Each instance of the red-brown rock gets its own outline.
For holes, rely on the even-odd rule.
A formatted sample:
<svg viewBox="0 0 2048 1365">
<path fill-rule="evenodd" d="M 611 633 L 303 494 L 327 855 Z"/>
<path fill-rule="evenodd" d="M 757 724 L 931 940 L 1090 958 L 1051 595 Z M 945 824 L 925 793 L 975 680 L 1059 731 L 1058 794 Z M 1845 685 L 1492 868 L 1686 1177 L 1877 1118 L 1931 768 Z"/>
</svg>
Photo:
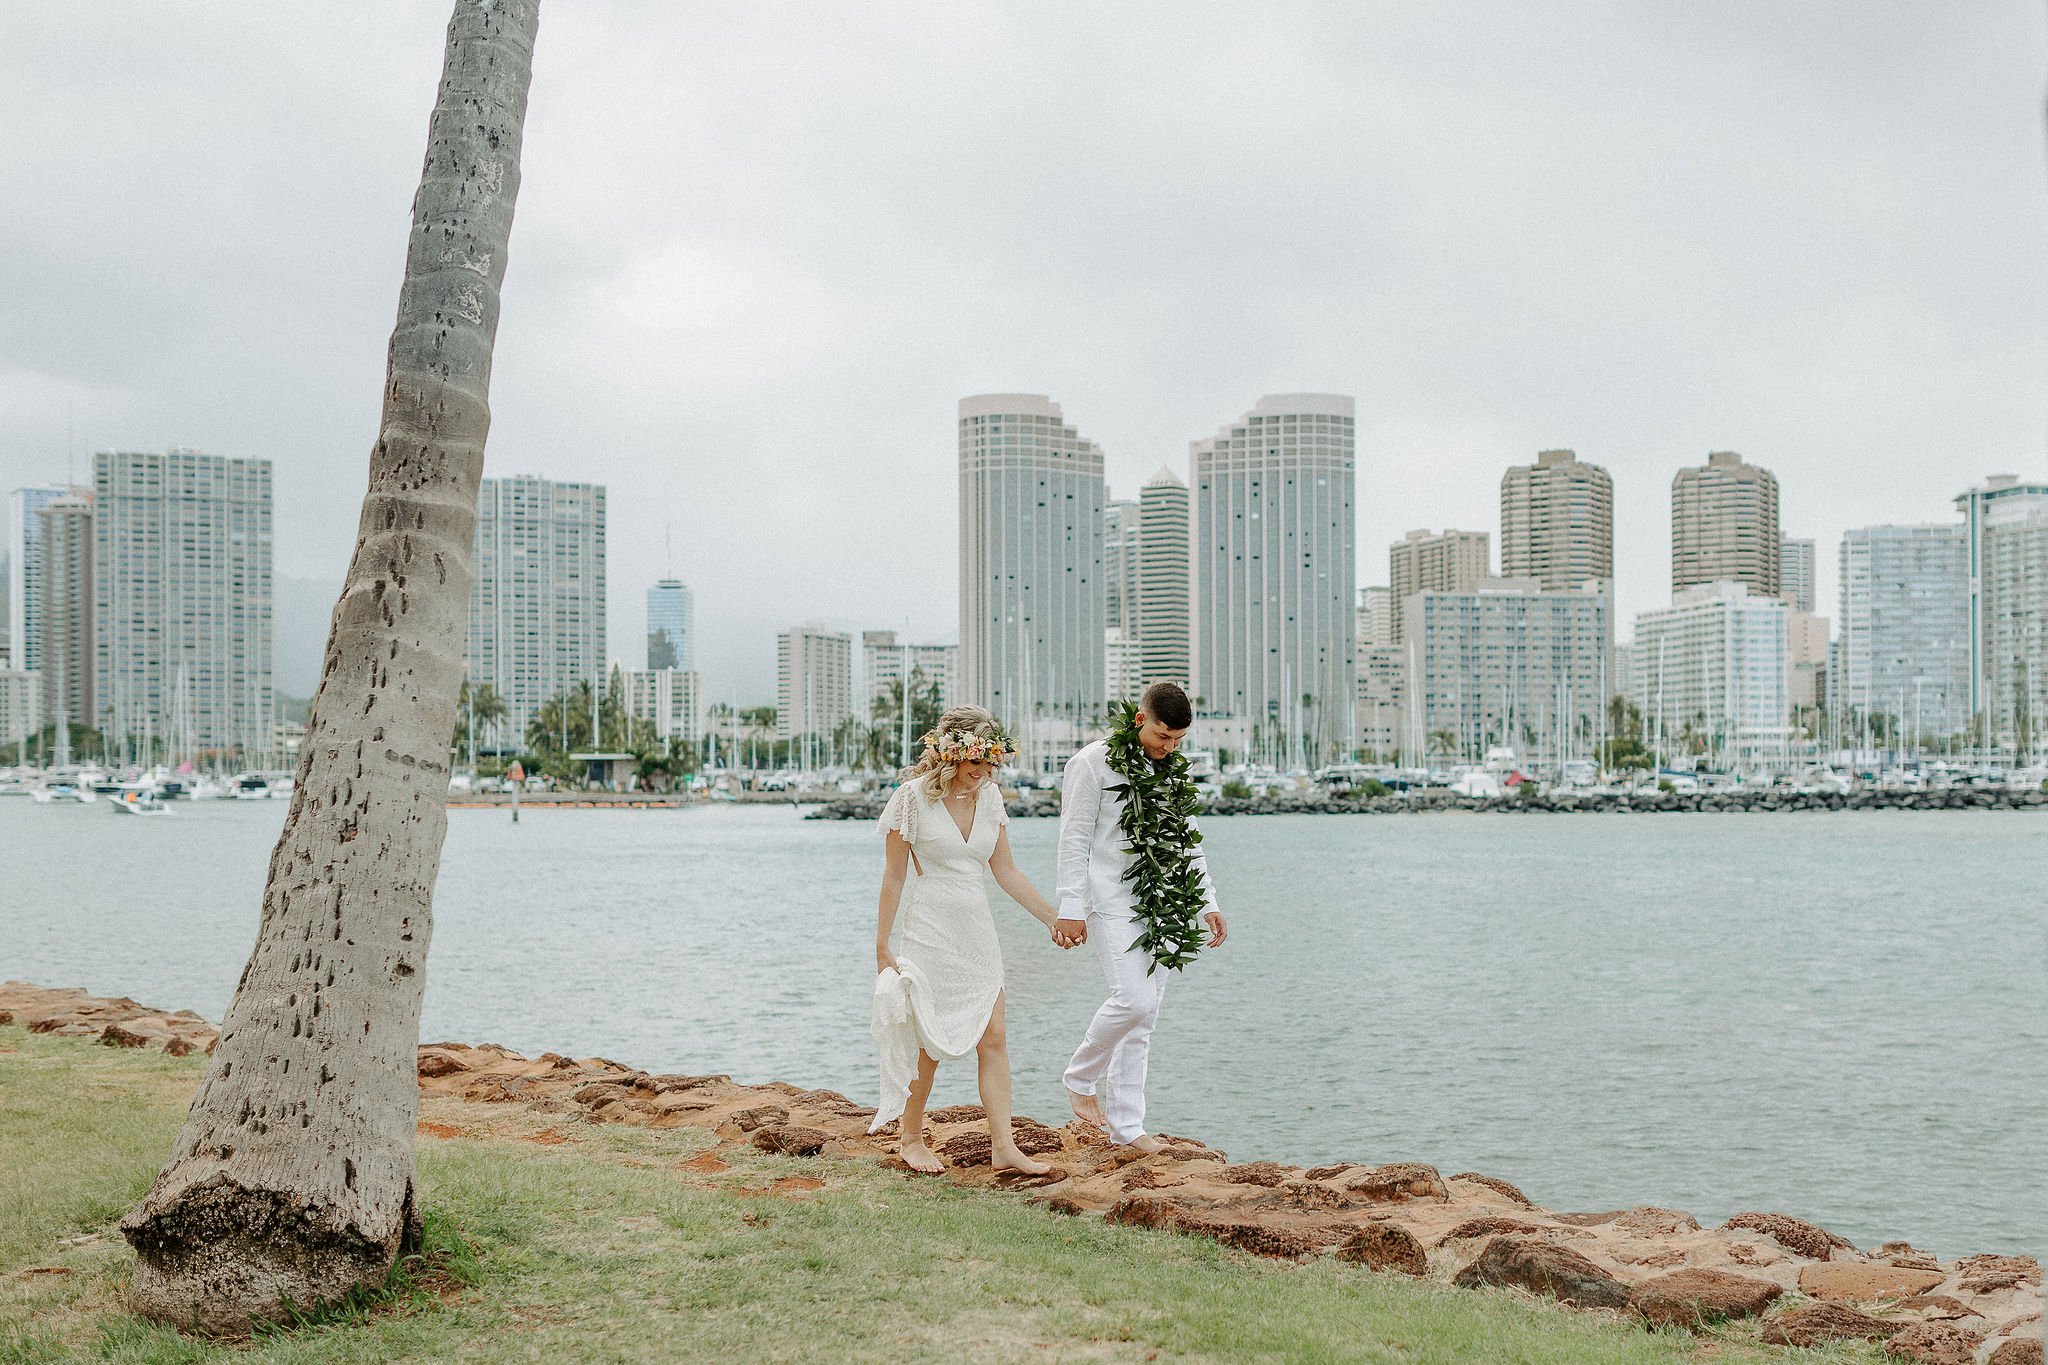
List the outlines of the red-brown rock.
<svg viewBox="0 0 2048 1365">
<path fill-rule="evenodd" d="M 1983 1335 L 1943 1322 L 1924 1322 L 1904 1328 L 1890 1338 L 1884 1348 L 1887 1355 L 1922 1365 L 1974 1365 L 1975 1349 L 1983 1339 Z"/>
<path fill-rule="evenodd" d="M 1448 1178 L 1454 1180 L 1472 1181 L 1491 1189 L 1523 1207 L 1534 1207 L 1534 1203 L 1517 1187 L 1508 1181 L 1474 1172 L 1462 1172 Z"/>
<path fill-rule="evenodd" d="M 1869 1301 L 1898 1298 L 1924 1293 L 1939 1284 L 1943 1278 L 1941 1272 L 1901 1268 L 1881 1263 L 1837 1262 L 1802 1266 L 1799 1273 L 1799 1288 L 1811 1298 L 1829 1301 Z"/>
<path fill-rule="evenodd" d="M 1646 1238 L 1673 1236 L 1700 1230 L 1697 1220 L 1688 1212 L 1654 1206 L 1642 1206 L 1622 1213 L 1612 1221 L 1612 1226 L 1631 1235 Z"/>
<path fill-rule="evenodd" d="M 734 1124 L 743 1132 L 750 1132 L 768 1125 L 785 1123 L 789 1117 L 787 1109 L 778 1105 L 762 1105 L 737 1111 L 727 1117 L 727 1121 Z"/>
<path fill-rule="evenodd" d="M 1784 1214 L 1747 1212 L 1738 1214 L 1722 1225 L 1720 1230 L 1749 1229 L 1771 1237 L 1786 1249 L 1815 1260 L 1828 1261 L 1835 1249 L 1854 1250 L 1853 1244 L 1815 1225 Z"/>
<path fill-rule="evenodd" d="M 1339 1259 L 1364 1265 L 1373 1270 L 1395 1272 L 1423 1278 L 1428 1272 L 1426 1251 L 1412 1233 L 1394 1223 L 1373 1223 L 1359 1229 L 1335 1253 Z"/>
<path fill-rule="evenodd" d="M 753 1132 L 752 1145 L 761 1151 L 800 1157 L 815 1157 L 833 1138 L 833 1134 L 817 1129 L 787 1124 L 768 1124 Z"/>
<path fill-rule="evenodd" d="M 2043 1341 L 2033 1338 L 2014 1338 L 2000 1343 L 1987 1359 L 1986 1365 L 2044 1365 Z"/>
<path fill-rule="evenodd" d="M 1421 1163 L 1397 1163 L 1377 1167 L 1346 1183 L 1347 1190 L 1374 1202 L 1405 1202 L 1413 1200 L 1449 1201 L 1449 1191 L 1435 1167 Z"/>
<path fill-rule="evenodd" d="M 1268 1161 L 1262 1161 L 1224 1167 L 1221 1178 L 1231 1183 L 1273 1187 L 1278 1187 L 1286 1180 L 1297 1173 L 1297 1169 Z"/>
<path fill-rule="evenodd" d="M 1639 1284 L 1629 1294 L 1630 1307 L 1652 1325 L 1695 1328 L 1727 1319 L 1756 1316 L 1784 1293 L 1780 1286 L 1772 1282 L 1716 1270 L 1695 1268 L 1676 1271 Z"/>
<path fill-rule="evenodd" d="M 1508 1286 L 1548 1295 L 1584 1307 L 1622 1308 L 1628 1304 L 1627 1287 L 1579 1253 L 1550 1242 L 1503 1235 L 1489 1242 L 1476 1260 L 1459 1272 L 1453 1282 L 1461 1287 Z"/>
<path fill-rule="evenodd" d="M 1505 1215 L 1486 1215 L 1462 1221 L 1440 1237 L 1437 1244 L 1441 1246 L 1451 1241 L 1508 1234 L 1540 1234 L 1546 1230 L 1537 1224 Z"/>
<path fill-rule="evenodd" d="M 1817 1303 L 1795 1307 L 1768 1319 L 1762 1328 L 1761 1339 L 1765 1344 L 1810 1347 L 1845 1339 L 1882 1340 L 1897 1332 L 1902 1324 L 1872 1317 L 1838 1304 Z"/>
</svg>

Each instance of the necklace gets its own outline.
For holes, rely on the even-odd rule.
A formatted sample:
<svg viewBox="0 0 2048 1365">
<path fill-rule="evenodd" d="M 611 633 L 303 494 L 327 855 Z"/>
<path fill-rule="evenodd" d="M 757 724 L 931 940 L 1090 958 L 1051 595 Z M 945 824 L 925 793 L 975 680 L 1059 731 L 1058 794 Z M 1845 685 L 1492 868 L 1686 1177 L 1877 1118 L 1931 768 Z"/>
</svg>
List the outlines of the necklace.
<svg viewBox="0 0 2048 1365">
<path fill-rule="evenodd" d="M 1126 798 L 1117 824 L 1132 864 L 1124 874 L 1137 896 L 1134 917 L 1143 927 L 1134 947 L 1150 954 L 1155 968 L 1180 969 L 1195 958 L 1201 947 L 1201 915 L 1206 907 L 1202 875 L 1194 869 L 1192 851 L 1203 837 L 1191 822 L 1200 809 L 1200 797 L 1188 775 L 1188 759 L 1177 752 L 1157 761 L 1143 750 L 1134 704 L 1127 701 L 1114 708 L 1106 758 L 1110 770 L 1124 780 L 1105 789 Z"/>
</svg>

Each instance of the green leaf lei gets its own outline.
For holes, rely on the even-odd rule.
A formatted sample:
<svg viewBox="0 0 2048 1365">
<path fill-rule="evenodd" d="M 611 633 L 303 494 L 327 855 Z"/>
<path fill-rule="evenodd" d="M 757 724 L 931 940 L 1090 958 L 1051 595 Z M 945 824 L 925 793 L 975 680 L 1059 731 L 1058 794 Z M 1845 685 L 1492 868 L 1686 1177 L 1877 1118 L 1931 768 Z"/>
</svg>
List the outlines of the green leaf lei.
<svg viewBox="0 0 2048 1365">
<path fill-rule="evenodd" d="M 1201 917 L 1207 906 L 1203 873 L 1194 864 L 1193 851 L 1203 838 L 1192 822 L 1200 810 L 1200 799 L 1185 756 L 1177 752 L 1160 761 L 1149 758 L 1139 740 L 1136 703 L 1126 701 L 1111 705 L 1113 726 L 1107 741 L 1107 761 L 1111 771 L 1126 780 L 1106 789 L 1126 797 L 1118 824 L 1131 860 L 1123 878 L 1133 884 L 1136 900 L 1133 917 L 1144 925 L 1134 948 L 1150 953 L 1155 968 L 1180 969 L 1196 958 L 1204 939 Z"/>
</svg>

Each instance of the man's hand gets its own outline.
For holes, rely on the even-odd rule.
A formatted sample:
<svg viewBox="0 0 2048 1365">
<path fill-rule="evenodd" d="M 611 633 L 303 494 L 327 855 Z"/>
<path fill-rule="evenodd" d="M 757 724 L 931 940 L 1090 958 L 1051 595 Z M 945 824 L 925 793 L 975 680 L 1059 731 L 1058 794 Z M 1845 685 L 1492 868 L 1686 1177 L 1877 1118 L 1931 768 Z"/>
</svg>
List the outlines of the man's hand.
<svg viewBox="0 0 2048 1365">
<path fill-rule="evenodd" d="M 1087 935 L 1086 923 L 1084 919 L 1059 918 L 1055 921 L 1051 930 L 1053 942 L 1064 949 L 1073 947 L 1085 942 Z"/>
<path fill-rule="evenodd" d="M 1227 927 L 1225 919 L 1220 912 L 1212 910 L 1204 914 L 1203 921 L 1210 934 L 1208 946 L 1212 948 L 1222 945 L 1227 939 Z"/>
</svg>

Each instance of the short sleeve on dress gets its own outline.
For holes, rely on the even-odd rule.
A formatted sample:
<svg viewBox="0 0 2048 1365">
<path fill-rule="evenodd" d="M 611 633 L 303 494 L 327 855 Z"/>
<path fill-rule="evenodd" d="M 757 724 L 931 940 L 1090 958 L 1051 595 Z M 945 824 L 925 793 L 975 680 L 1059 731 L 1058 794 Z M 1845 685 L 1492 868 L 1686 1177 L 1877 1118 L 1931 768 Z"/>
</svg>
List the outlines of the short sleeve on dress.
<svg viewBox="0 0 2048 1365">
<path fill-rule="evenodd" d="M 908 842 L 914 844 L 916 839 L 916 808 L 919 803 L 915 791 L 918 779 L 913 779 L 899 784 L 886 803 L 878 821 L 879 830 L 885 834 L 892 831 L 898 833 Z"/>
<path fill-rule="evenodd" d="M 993 808 L 998 829 L 1004 827 L 1009 823 L 1007 804 L 995 782 L 991 780 L 986 784 L 989 794 L 988 799 Z"/>
</svg>

